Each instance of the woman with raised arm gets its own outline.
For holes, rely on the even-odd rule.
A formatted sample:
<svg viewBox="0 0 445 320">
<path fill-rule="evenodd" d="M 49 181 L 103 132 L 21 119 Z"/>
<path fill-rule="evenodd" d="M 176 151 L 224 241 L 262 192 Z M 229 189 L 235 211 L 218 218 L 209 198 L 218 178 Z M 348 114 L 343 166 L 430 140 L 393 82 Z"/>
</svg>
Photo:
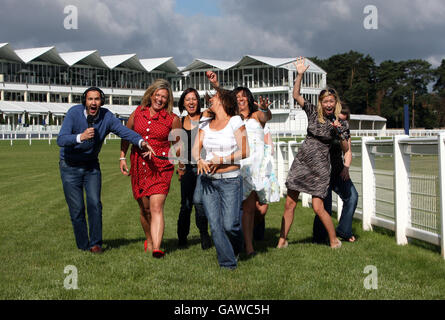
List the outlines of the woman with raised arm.
<svg viewBox="0 0 445 320">
<path fill-rule="evenodd" d="M 163 79 L 158 79 L 151 84 L 144 93 L 141 104 L 130 116 L 127 123 L 127 127 L 140 134 L 152 148 L 153 152 L 146 154 L 142 154 L 134 146 L 131 150 L 131 169 L 129 173 L 125 158 L 128 147 L 128 141 L 121 140 L 120 167 L 122 174 L 131 175 L 131 179 L 133 195 L 140 207 L 140 221 L 146 237 L 144 245 L 145 251 L 152 252 L 153 257 L 162 258 L 165 254 L 161 247 L 164 230 L 164 205 L 170 186 L 171 180 L 174 170 L 174 164 L 168 160 L 170 149 L 169 135 L 172 129 L 181 129 L 181 123 L 179 119 L 173 112 L 173 97 L 170 83 Z"/>
<path fill-rule="evenodd" d="M 212 119 L 201 124 L 199 130 L 198 141 L 194 144 L 193 155 L 197 159 L 198 171 L 201 175 L 202 193 L 202 200 L 205 212 L 209 222 L 213 241 L 217 254 L 218 262 L 221 268 L 235 269 L 237 265 L 238 255 L 242 249 L 243 243 L 243 238 L 241 226 L 241 209 L 242 195 L 240 191 L 242 187 L 242 178 L 240 174 L 240 168 L 239 161 L 249 155 L 249 150 L 244 124 L 239 115 L 235 97 L 232 92 L 216 87 L 216 93 L 213 97 L 206 96 L 207 101 L 209 101 L 214 115 Z M 201 158 L 203 148 L 206 154 L 205 158 Z"/>
<path fill-rule="evenodd" d="M 349 150 L 344 154 L 337 138 L 330 149 L 331 169 L 331 178 L 327 196 L 324 201 L 324 205 L 327 212 L 332 216 L 332 191 L 338 194 L 343 202 L 343 206 L 340 219 L 336 231 L 337 236 L 346 241 L 351 242 L 355 242 L 356 238 L 352 233 L 352 224 L 353 218 L 358 202 L 358 193 L 349 175 L 349 171 L 352 161 L 351 139 L 349 137 L 348 142 Z M 316 215 L 314 220 L 313 229 L 313 242 L 320 243 L 326 242 L 327 233 L 322 223 Z M 338 118 L 349 122 L 350 115 L 350 111 L 348 107 L 343 106 Z"/>
<path fill-rule="evenodd" d="M 305 58 L 298 57 L 295 65 L 297 73 L 294 86 L 293 97 L 306 113 L 308 120 L 307 135 L 292 164 L 286 181 L 287 193 L 279 241 L 277 247 L 283 248 L 288 246 L 287 237 L 293 221 L 295 209 L 300 191 L 312 195 L 312 204 L 314 212 L 320 219 L 328 233 L 331 248 L 341 248 L 341 241 L 337 238 L 331 217 L 326 211 L 323 204 L 323 200 L 327 195 L 330 179 L 331 168 L 330 164 L 329 149 L 334 138 L 340 137 L 342 149 L 346 152 L 348 148 L 348 128 L 335 119 L 341 111 L 341 105 L 338 95 L 334 89 L 328 88 L 321 91 L 318 97 L 318 105 L 315 106 L 303 98 L 300 93 L 300 88 L 304 72 L 310 67 L 305 65 Z"/>
</svg>

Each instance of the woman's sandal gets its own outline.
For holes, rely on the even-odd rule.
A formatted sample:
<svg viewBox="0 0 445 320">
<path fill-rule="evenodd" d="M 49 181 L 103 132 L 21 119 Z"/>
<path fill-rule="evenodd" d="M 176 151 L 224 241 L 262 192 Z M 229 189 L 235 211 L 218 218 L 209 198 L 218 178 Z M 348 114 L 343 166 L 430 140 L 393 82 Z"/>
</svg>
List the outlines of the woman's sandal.
<svg viewBox="0 0 445 320">
<path fill-rule="evenodd" d="M 337 240 L 337 244 L 333 246 L 331 246 L 331 249 L 336 249 L 341 248 L 342 244 L 342 243 L 338 238 Z"/>
<path fill-rule="evenodd" d="M 353 243 L 354 242 L 357 240 L 354 235 L 352 235 L 348 238 L 341 237 L 341 239 L 347 242 Z"/>
<path fill-rule="evenodd" d="M 281 249 L 282 248 L 287 248 L 288 246 L 288 241 L 286 240 L 284 244 L 280 246 L 281 245 L 277 245 L 276 249 L 277 248 Z"/>
</svg>

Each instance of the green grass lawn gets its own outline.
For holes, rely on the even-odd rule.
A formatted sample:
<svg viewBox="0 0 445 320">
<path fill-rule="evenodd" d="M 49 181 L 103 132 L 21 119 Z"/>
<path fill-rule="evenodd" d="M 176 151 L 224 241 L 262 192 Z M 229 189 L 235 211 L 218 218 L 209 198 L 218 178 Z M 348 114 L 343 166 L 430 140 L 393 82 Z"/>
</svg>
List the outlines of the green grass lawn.
<svg viewBox="0 0 445 320">
<path fill-rule="evenodd" d="M 103 233 L 106 250 L 103 255 L 93 255 L 88 252 L 80 252 L 76 247 L 58 170 L 58 148 L 54 141 L 49 146 L 48 141 L 34 141 L 31 147 L 27 141 L 14 142 L 12 148 L 8 141 L 0 141 L 0 186 L 1 208 L 0 255 L 1 260 L 0 299 L 193 299 L 270 299 L 445 299 L 445 261 L 440 257 L 439 248 L 417 241 L 405 246 L 397 246 L 392 232 L 378 229 L 373 232 L 362 232 L 359 220 L 355 221 L 353 227 L 358 240 L 355 244 L 344 243 L 341 249 L 333 250 L 326 246 L 312 244 L 310 240 L 314 215 L 311 209 L 297 207 L 294 224 L 289 235 L 289 248 L 276 249 L 284 202 L 271 204 L 266 220 L 266 240 L 255 244 L 259 254 L 248 261 L 243 256 L 236 271 L 221 270 L 218 265 L 214 248 L 206 251 L 201 251 L 198 231 L 192 220 L 189 249 L 179 250 L 176 245 L 176 226 L 180 203 L 179 185 L 175 174 L 165 209 L 166 228 L 163 245 L 168 254 L 161 260 L 154 259 L 143 251 L 143 234 L 139 221 L 138 205 L 132 197 L 129 178 L 121 175 L 119 169 L 119 139 L 104 145 L 101 155 L 103 179 L 102 199 L 103 205 Z M 64 288 L 65 266 L 76 266 L 78 273 L 78 290 L 68 290 Z M 368 264 L 377 267 L 378 288 L 369 290 L 363 286 L 367 274 L 363 271 Z"/>
</svg>

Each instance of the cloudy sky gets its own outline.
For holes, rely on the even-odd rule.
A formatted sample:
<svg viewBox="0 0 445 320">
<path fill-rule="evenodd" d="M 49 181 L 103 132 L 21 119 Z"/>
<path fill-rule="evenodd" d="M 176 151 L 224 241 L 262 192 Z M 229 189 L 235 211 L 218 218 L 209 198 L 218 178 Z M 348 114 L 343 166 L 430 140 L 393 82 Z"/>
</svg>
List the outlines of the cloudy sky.
<svg viewBox="0 0 445 320">
<path fill-rule="evenodd" d="M 413 58 L 426 59 L 436 67 L 445 56 L 445 0 L 439 0 L 223 0 L 22 0 L 0 0 L 0 42 L 7 42 L 14 49 L 49 46 L 55 45 L 59 52 L 90 50 L 98 50 L 100 55 L 136 53 L 139 58 L 173 57 L 178 66 L 184 66 L 192 62 L 194 58 L 209 58 L 236 61 L 246 54 L 276 57 L 316 56 L 326 58 L 334 54 L 355 50 L 373 56 L 377 63 L 390 59 L 397 61 Z M 377 20 L 373 19 L 375 11 L 363 12 L 369 4 L 377 10 Z M 374 25 L 377 29 L 365 28 L 364 21 L 367 26 Z"/>
</svg>

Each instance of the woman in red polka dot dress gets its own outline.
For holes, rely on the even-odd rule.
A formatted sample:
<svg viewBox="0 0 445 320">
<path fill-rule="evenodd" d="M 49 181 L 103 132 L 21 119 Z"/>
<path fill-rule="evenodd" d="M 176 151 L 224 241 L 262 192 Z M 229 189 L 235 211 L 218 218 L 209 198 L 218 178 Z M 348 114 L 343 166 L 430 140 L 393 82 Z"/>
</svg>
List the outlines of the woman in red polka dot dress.
<svg viewBox="0 0 445 320">
<path fill-rule="evenodd" d="M 131 149 L 131 168 L 129 174 L 125 156 L 129 146 L 128 141 L 122 140 L 121 145 L 120 166 L 121 172 L 125 175 L 131 175 L 131 179 L 133 195 L 140 207 L 140 220 L 147 239 L 144 244 L 145 251 L 151 252 L 154 257 L 159 258 L 164 256 L 164 252 L 160 249 L 164 231 L 164 205 L 170 186 L 171 179 L 174 171 L 174 165 L 168 160 L 157 157 L 169 157 L 170 145 L 168 138 L 171 129 L 181 129 L 181 123 L 179 119 L 173 112 L 173 96 L 169 82 L 159 78 L 145 92 L 140 106 L 131 114 L 127 123 L 127 127 L 140 134 L 151 147 L 153 152 L 143 154 L 136 148 Z"/>
</svg>

